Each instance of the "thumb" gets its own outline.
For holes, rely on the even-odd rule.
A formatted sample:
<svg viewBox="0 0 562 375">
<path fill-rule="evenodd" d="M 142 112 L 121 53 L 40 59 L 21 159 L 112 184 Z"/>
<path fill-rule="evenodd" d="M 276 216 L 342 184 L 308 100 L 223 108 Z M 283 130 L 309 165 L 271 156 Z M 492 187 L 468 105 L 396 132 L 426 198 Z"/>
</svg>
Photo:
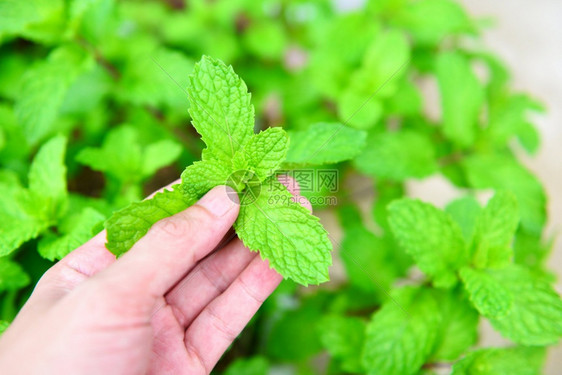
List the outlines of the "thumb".
<svg viewBox="0 0 562 375">
<path fill-rule="evenodd" d="M 229 187 L 223 186 L 217 186 L 211 190 L 194 205 L 175 215 L 157 222 L 130 250 L 105 270 L 101 272 L 94 277 L 97 281 L 117 286 L 122 292 L 124 288 L 132 292 L 138 292 L 151 296 L 162 296 L 195 266 L 195 264 L 213 250 L 231 227 L 237 216 L 239 209 L 237 193 Z"/>
</svg>

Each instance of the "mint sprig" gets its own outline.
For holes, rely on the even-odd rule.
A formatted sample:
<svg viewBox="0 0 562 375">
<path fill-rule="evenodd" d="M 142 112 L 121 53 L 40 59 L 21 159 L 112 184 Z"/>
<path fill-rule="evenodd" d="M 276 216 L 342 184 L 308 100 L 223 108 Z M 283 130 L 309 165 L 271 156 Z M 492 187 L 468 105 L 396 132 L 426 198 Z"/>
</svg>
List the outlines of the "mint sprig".
<svg viewBox="0 0 562 375">
<path fill-rule="evenodd" d="M 177 213 L 194 204 L 198 199 L 215 186 L 227 184 L 239 192 L 241 203 L 239 216 L 234 225 L 236 232 L 245 245 L 253 251 L 257 251 L 282 275 L 304 285 L 321 283 L 329 279 L 328 268 L 331 264 L 331 243 L 325 230 L 316 218 L 309 211 L 292 200 L 288 189 L 277 181 L 275 173 L 285 160 L 289 147 L 289 138 L 282 128 L 270 128 L 255 135 L 254 130 L 254 111 L 246 85 L 234 72 L 232 67 L 225 65 L 222 61 L 205 56 L 195 67 L 189 81 L 188 91 L 193 125 L 207 146 L 203 151 L 201 160 L 187 167 L 182 174 L 182 183 L 174 186 L 172 191 L 165 191 L 148 200 L 136 202 L 117 212 L 106 222 L 107 236 L 107 248 L 117 255 L 124 253 L 159 220 Z"/>
</svg>

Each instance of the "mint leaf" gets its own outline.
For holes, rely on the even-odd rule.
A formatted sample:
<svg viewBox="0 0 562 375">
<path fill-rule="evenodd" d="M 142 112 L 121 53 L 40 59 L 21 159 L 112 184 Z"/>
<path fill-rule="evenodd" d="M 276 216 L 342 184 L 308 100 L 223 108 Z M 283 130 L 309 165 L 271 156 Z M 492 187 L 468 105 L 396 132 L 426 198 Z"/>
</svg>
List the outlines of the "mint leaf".
<svg viewBox="0 0 562 375">
<path fill-rule="evenodd" d="M 226 370 L 223 374 L 226 375 L 269 375 L 269 364 L 266 358 L 258 356 L 257 357 L 247 358 L 239 358 L 234 361 Z"/>
<path fill-rule="evenodd" d="M 63 136 L 58 136 L 51 139 L 42 146 L 36 155 L 31 165 L 29 173 L 29 192 L 41 200 L 43 207 L 43 212 L 45 212 L 48 218 L 56 218 L 62 214 L 66 208 L 67 200 L 66 167 L 64 161 L 67 139 Z"/>
<path fill-rule="evenodd" d="M 391 21 L 405 28 L 412 33 L 414 39 L 419 43 L 425 45 L 435 45 L 442 41 L 443 38 L 453 35 L 469 31 L 473 28 L 466 13 L 463 9 L 461 5 L 449 0 L 427 0 L 423 1 L 410 3 L 406 6 L 400 7 L 398 14 Z"/>
<path fill-rule="evenodd" d="M 85 243 L 94 235 L 93 230 L 98 224 L 102 223 L 105 218 L 103 214 L 92 208 L 87 207 L 77 214 L 69 216 L 58 228 L 64 233 L 59 238 L 53 235 L 44 237 L 39 243 L 38 251 L 41 256 L 52 261 L 56 259 L 61 259 L 74 250 Z"/>
<path fill-rule="evenodd" d="M 141 163 L 141 174 L 147 177 L 151 176 L 161 168 L 171 164 L 180 156 L 182 149 L 178 143 L 171 140 L 161 140 L 146 146 L 144 151 Z"/>
<path fill-rule="evenodd" d="M 321 342 L 333 358 L 337 359 L 341 363 L 341 367 L 344 371 L 354 373 L 360 373 L 364 371 L 361 362 L 361 351 L 364 345 L 365 338 L 366 324 L 362 319 L 354 317 L 347 317 L 335 315 L 330 315 L 322 318 L 318 324 L 318 328 Z"/>
<path fill-rule="evenodd" d="M 550 254 L 553 248 L 553 239 L 543 240 L 542 236 L 530 234 L 520 231 L 515 238 L 514 247 L 514 263 L 525 266 L 530 269 L 539 272 L 543 272 L 545 269 L 545 263 L 549 254 Z"/>
<path fill-rule="evenodd" d="M 472 303 L 479 311 L 483 315 L 487 317 L 496 317 L 506 315 L 512 306 L 512 296 L 507 288 L 490 275 L 487 271 L 480 270 L 476 270 L 466 267 L 460 270 L 461 279 Z"/>
<path fill-rule="evenodd" d="M 66 139 L 62 136 L 57 136 L 45 143 L 38 151 L 31 165 L 28 177 L 30 186 L 28 190 L 20 185 L 19 181 L 7 181 L 7 183 L 0 183 L 0 208 L 5 220 L 4 224 L 0 228 L 0 256 L 9 254 L 25 242 L 36 237 L 56 221 L 67 210 L 66 171 L 64 156 L 66 145 Z"/>
<path fill-rule="evenodd" d="M 205 56 L 195 66 L 193 74 L 189 77 L 188 92 L 190 96 L 190 113 L 193 125 L 201 136 L 207 147 L 203 155 L 203 159 L 213 158 L 228 163 L 238 150 L 242 148 L 253 134 L 254 122 L 254 111 L 246 85 L 234 72 L 232 67 L 226 65 L 221 61 Z"/>
<path fill-rule="evenodd" d="M 434 300 L 426 290 L 410 287 L 395 290 L 392 294 L 393 299 L 390 299 L 383 304 L 382 308 L 373 315 L 372 320 L 368 323 L 362 359 L 368 374 L 403 375 L 415 375 L 425 362 L 434 346 L 439 322 L 438 317 L 435 313 L 437 306 Z"/>
<path fill-rule="evenodd" d="M 510 246 L 519 222 L 519 211 L 515 197 L 510 192 L 499 192 L 488 203 L 479 216 L 476 224 L 475 243 L 476 248 L 473 257 L 473 261 L 476 266 L 480 268 L 499 267 L 507 265 L 513 256 L 513 251 Z"/>
<path fill-rule="evenodd" d="M 176 142 L 169 140 L 162 140 L 143 146 L 139 140 L 139 135 L 137 130 L 131 126 L 125 125 L 111 130 L 105 138 L 101 148 L 90 147 L 82 149 L 76 157 L 77 161 L 95 170 L 104 172 L 122 183 L 142 181 L 164 166 L 168 165 L 177 159 L 181 152 L 181 146 Z"/>
<path fill-rule="evenodd" d="M 529 123 L 528 116 L 528 112 L 540 112 L 544 111 L 541 105 L 528 96 L 520 94 L 510 96 L 504 100 L 495 102 L 490 106 L 489 125 L 487 129 L 489 140 L 499 147 L 502 147 L 511 137 L 516 136 L 521 144 L 528 152 L 535 153 L 539 145 L 539 137 L 536 129 Z"/>
<path fill-rule="evenodd" d="M 21 187 L 10 187 L 0 183 L 0 207 L 3 217 L 3 223 L 0 227 L 0 256 L 4 256 L 16 250 L 20 245 L 29 240 L 38 236 L 50 224 L 44 218 L 35 216 L 34 210 L 41 208 L 35 206 L 33 198 L 30 196 L 29 191 Z"/>
<path fill-rule="evenodd" d="M 55 123 L 66 93 L 71 84 L 82 70 L 86 59 L 83 50 L 73 47 L 64 46 L 56 49 L 48 56 L 47 60 L 28 70 L 22 78 L 20 91 L 15 104 L 15 114 L 20 125 L 24 128 L 28 141 L 33 145 L 56 130 Z"/>
<path fill-rule="evenodd" d="M 242 241 L 250 250 L 259 251 L 261 256 L 269 261 L 270 265 L 283 276 L 304 285 L 321 283 L 328 280 L 328 268 L 331 264 L 330 252 L 332 247 L 325 230 L 321 225 L 318 218 L 310 214 L 307 209 L 292 201 L 292 195 L 274 177 L 270 177 L 264 184 L 260 192 L 251 189 L 241 199 L 240 213 L 234 225 L 235 230 Z"/>
<path fill-rule="evenodd" d="M 286 160 L 286 163 L 300 165 L 313 165 L 330 164 L 352 159 L 361 151 L 365 145 L 366 132 L 350 128 L 339 123 L 315 123 L 305 130 L 289 132 L 290 142 Z"/>
<path fill-rule="evenodd" d="M 76 157 L 77 161 L 88 166 L 94 170 L 104 172 L 108 175 L 121 181 L 128 181 L 135 180 L 141 171 L 142 149 L 138 141 L 138 133 L 132 126 L 121 126 L 110 131 L 105 138 L 101 148 L 90 147 L 82 149 Z"/>
<path fill-rule="evenodd" d="M 13 290 L 17 290 L 22 288 L 26 286 L 30 283 L 30 278 L 21 267 L 18 263 L 5 258 L 0 258 L 0 292 L 5 291 Z"/>
<path fill-rule="evenodd" d="M 468 244 L 472 243 L 477 219 L 480 214 L 481 208 L 477 200 L 471 196 L 467 196 L 455 200 L 449 203 L 445 208 L 445 212 L 447 212 L 460 227 L 466 243 Z"/>
<path fill-rule="evenodd" d="M 244 169 L 249 169 L 257 175 L 260 181 L 264 180 L 280 167 L 287 154 L 289 140 L 286 132 L 281 128 L 270 128 L 252 136 L 244 147 L 235 154 L 233 162 L 233 170 Z"/>
<path fill-rule="evenodd" d="M 6 0 L 0 3 L 0 34 L 5 33 L 14 33 L 21 30 L 29 23 L 38 20 L 40 17 L 40 13 L 35 6 L 34 1 L 28 1 L 24 2 L 17 0 Z"/>
<path fill-rule="evenodd" d="M 465 296 L 455 291 L 447 291 L 435 290 L 433 294 L 438 307 L 438 312 L 441 318 L 440 322 L 435 346 L 431 357 L 433 361 L 447 360 L 455 360 L 465 352 L 470 347 L 476 343 L 478 336 L 478 325 L 479 317 L 478 313 L 472 306 Z"/>
<path fill-rule="evenodd" d="M 10 324 L 9 322 L 4 320 L 0 320 L 0 335 L 2 335 L 8 328 Z"/>
<path fill-rule="evenodd" d="M 390 228 L 399 243 L 414 259 L 419 268 L 434 280 L 436 286 L 447 287 L 454 285 L 457 279 L 456 271 L 468 262 L 468 252 L 460 229 L 449 215 L 431 205 L 417 200 L 403 199 L 391 203 L 388 207 Z"/>
<path fill-rule="evenodd" d="M 526 345 L 545 345 L 557 342 L 562 336 L 562 299 L 543 278 L 520 266 L 513 265 L 505 268 L 488 272 L 496 281 L 504 286 L 511 295 L 512 305 L 507 314 L 489 319 L 493 326 L 504 336 L 519 344 Z"/>
<path fill-rule="evenodd" d="M 180 187 L 180 189 L 186 197 L 190 197 L 191 196 L 199 198 L 214 187 L 220 185 L 231 184 L 229 178 L 233 172 L 220 161 L 216 160 L 204 160 L 195 163 L 185 169 L 181 176 L 182 181 Z"/>
<path fill-rule="evenodd" d="M 275 320 L 269 334 L 267 336 L 266 348 L 268 356 L 274 359 L 284 361 L 302 361 L 321 351 L 322 347 L 317 330 L 314 329 L 324 314 L 326 306 L 324 296 L 318 294 L 309 298 L 303 299 L 298 307 L 294 308 L 288 310 L 285 308 L 278 312 L 280 316 Z"/>
<path fill-rule="evenodd" d="M 386 178 L 400 181 L 409 178 L 421 178 L 429 175 L 437 170 L 436 158 L 434 148 L 430 139 L 418 132 L 407 130 L 402 130 L 399 132 L 389 132 L 377 130 L 369 133 L 367 140 L 367 145 L 359 155 L 355 158 L 354 162 L 358 170 L 366 174 L 381 178 Z"/>
<path fill-rule="evenodd" d="M 280 21 L 276 21 L 272 19 L 268 19 L 267 21 L 252 22 L 245 31 L 243 38 L 243 44 L 252 54 L 265 59 L 281 59 L 286 46 L 288 42 L 284 27 Z"/>
<path fill-rule="evenodd" d="M 545 352 L 544 348 L 536 347 L 513 347 L 511 348 L 493 348 L 481 349 L 470 353 L 464 358 L 455 364 L 454 363 L 452 375 L 538 375 L 542 374 L 542 369 L 545 357 Z"/>
<path fill-rule="evenodd" d="M 100 0 L 71 0 L 69 5 L 71 18 L 74 19 L 81 17 L 88 9 L 96 5 L 98 5 L 96 4 L 102 1 Z"/>
<path fill-rule="evenodd" d="M 442 119 L 443 123 L 443 132 L 449 139 L 461 146 L 467 147 L 473 144 L 475 140 L 478 123 L 478 117 L 480 113 L 484 98 L 484 92 L 482 87 L 476 76 L 473 72 L 468 61 L 461 54 L 454 52 L 442 53 L 437 59 L 436 66 L 436 72 L 441 96 L 441 100 L 443 111 Z"/>
<path fill-rule="evenodd" d="M 146 39 L 141 39 L 129 43 L 137 43 L 137 47 L 129 52 L 122 76 L 118 83 L 118 90 L 116 94 L 119 99 L 138 105 L 146 105 L 157 108 L 185 108 L 185 94 L 181 90 L 188 85 L 188 76 L 194 65 L 194 61 L 183 53 L 172 49 L 161 47 L 157 48 L 151 43 L 147 43 Z"/>
<path fill-rule="evenodd" d="M 399 78 L 406 70 L 405 68 L 409 61 L 410 55 L 410 47 L 406 38 L 402 33 L 396 30 L 392 30 L 384 33 L 373 39 L 364 56 L 361 67 L 350 78 L 348 87 L 341 93 L 338 102 L 338 111 L 341 120 L 354 127 L 366 130 L 376 124 L 383 114 L 381 99 L 392 96 L 396 91 Z"/>
<path fill-rule="evenodd" d="M 181 184 L 175 186 L 174 190 L 158 194 L 152 199 L 133 204 L 116 213 L 106 222 L 108 249 L 117 255 L 126 251 L 147 232 L 155 222 L 185 209 L 216 185 L 229 185 L 242 196 L 240 214 L 234 226 L 239 236 L 250 249 L 261 253 L 279 273 L 304 285 L 315 284 L 328 280 L 328 267 L 331 263 L 331 244 L 318 219 L 310 214 L 306 209 L 292 201 L 292 195 L 273 177 L 268 178 L 282 162 L 287 148 L 287 137 L 282 129 L 272 129 L 253 135 L 253 108 L 250 103 L 245 83 L 235 74 L 232 68 L 215 59 L 204 57 L 194 70 L 189 87 L 193 124 L 208 145 L 203 152 L 203 160 L 195 163 L 184 170 Z M 124 154 L 118 147 L 125 142 L 136 146 L 135 133 L 130 129 L 125 127 L 115 131 L 100 150 L 91 149 L 77 157 L 95 168 L 112 170 L 124 180 L 141 166 L 141 148 L 137 145 L 130 154 Z M 122 156 L 122 160 L 100 160 L 104 154 Z M 227 133 L 222 132 L 221 124 L 227 127 Z"/>
<path fill-rule="evenodd" d="M 462 165 L 471 186 L 475 188 L 491 188 L 499 190 L 506 190 L 512 192 L 517 199 L 519 207 L 522 227 L 531 233 L 538 234 L 541 232 L 546 220 L 546 201 L 545 192 L 538 179 L 522 166 L 513 159 L 509 157 L 501 155 L 472 155 L 464 160 Z"/>
<path fill-rule="evenodd" d="M 191 197 L 183 194 L 180 190 L 178 185 L 174 185 L 171 190 L 165 190 L 156 194 L 152 199 L 136 202 L 116 212 L 106 221 L 105 226 L 107 233 L 107 241 L 106 248 L 116 255 L 120 255 L 130 249 L 139 239 L 145 235 L 153 224 L 162 219 L 173 215 L 185 209 L 196 202 L 197 197 Z"/>
<path fill-rule="evenodd" d="M 380 296 L 384 296 L 385 291 L 390 289 L 392 284 L 402 271 L 396 248 L 390 245 L 386 239 L 376 235 L 365 227 L 360 216 L 359 210 L 351 206 L 344 206 L 340 211 L 341 222 L 344 232 L 340 248 L 340 257 L 343 263 L 350 284 L 365 292 L 376 293 Z"/>
<path fill-rule="evenodd" d="M 0 4 L 0 36 L 4 36 L 1 34 L 13 34 L 22 32 L 28 25 L 39 22 L 49 17 L 54 12 L 58 10 L 62 7 L 62 1 L 58 0 L 48 1 L 50 0 L 31 0 L 27 1 L 11 0 L 3 0 Z"/>
</svg>

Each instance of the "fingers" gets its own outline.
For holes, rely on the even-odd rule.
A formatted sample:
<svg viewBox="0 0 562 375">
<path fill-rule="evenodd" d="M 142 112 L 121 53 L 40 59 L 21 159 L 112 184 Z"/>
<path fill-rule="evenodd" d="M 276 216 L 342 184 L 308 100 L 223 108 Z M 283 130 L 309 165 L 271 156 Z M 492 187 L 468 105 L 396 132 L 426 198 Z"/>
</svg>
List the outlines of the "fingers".
<svg viewBox="0 0 562 375">
<path fill-rule="evenodd" d="M 166 301 L 173 309 L 178 321 L 182 327 L 186 328 L 208 304 L 226 290 L 230 284 L 234 281 L 252 260 L 259 255 L 244 247 L 240 239 L 235 239 L 219 251 L 212 254 L 197 265 L 190 273 L 190 274 L 174 287 L 166 296 Z"/>
<path fill-rule="evenodd" d="M 47 308 L 52 305 L 82 282 L 106 268 L 115 261 L 115 256 L 104 247 L 105 231 L 104 230 L 89 241 L 70 253 L 53 266 L 42 276 L 25 306 L 22 309 L 21 313 L 24 314 L 28 311 L 43 311 Z"/>
<path fill-rule="evenodd" d="M 209 191 L 200 201 L 186 210 L 156 223 L 133 247 L 110 267 L 96 276 L 98 281 L 102 281 L 129 290 L 129 292 L 138 293 L 154 297 L 163 295 L 185 275 L 198 261 L 206 256 L 219 242 L 232 225 L 238 214 L 238 196 L 233 190 L 224 186 L 218 186 Z"/>
<path fill-rule="evenodd" d="M 209 373 L 225 351 L 246 325 L 267 297 L 276 289 L 282 278 L 277 272 L 269 268 L 269 263 L 256 256 L 237 279 L 230 285 L 226 291 L 207 306 L 192 323 L 186 331 L 185 342 L 189 358 L 193 363 L 194 369 L 199 363 Z"/>
<path fill-rule="evenodd" d="M 105 246 L 106 232 L 104 230 L 87 242 L 67 255 L 53 266 L 42 276 L 34 290 L 32 296 L 22 311 L 29 309 L 43 309 L 57 301 L 82 282 L 106 268 L 115 262 L 115 257 Z M 177 180 L 150 195 L 147 199 L 151 198 L 157 193 L 178 183 L 181 180 Z"/>
</svg>

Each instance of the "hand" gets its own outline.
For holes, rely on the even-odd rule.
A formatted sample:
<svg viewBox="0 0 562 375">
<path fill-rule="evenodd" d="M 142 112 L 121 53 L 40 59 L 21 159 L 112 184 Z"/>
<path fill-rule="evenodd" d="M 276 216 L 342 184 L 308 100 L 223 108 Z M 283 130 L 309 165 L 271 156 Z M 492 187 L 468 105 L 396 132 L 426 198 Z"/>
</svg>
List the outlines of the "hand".
<svg viewBox="0 0 562 375">
<path fill-rule="evenodd" d="M 212 253 L 235 221 L 239 210 L 236 193 L 227 195 L 225 186 L 219 186 L 207 193 L 197 204 L 174 216 L 160 221 L 127 253 L 117 260 L 104 246 L 104 231 L 57 263 L 43 275 L 30 298 L 0 341 L 0 373 L 5 374 L 209 374 L 221 356 L 282 279 L 257 253 L 251 252 L 236 238 L 219 251 Z"/>
</svg>

